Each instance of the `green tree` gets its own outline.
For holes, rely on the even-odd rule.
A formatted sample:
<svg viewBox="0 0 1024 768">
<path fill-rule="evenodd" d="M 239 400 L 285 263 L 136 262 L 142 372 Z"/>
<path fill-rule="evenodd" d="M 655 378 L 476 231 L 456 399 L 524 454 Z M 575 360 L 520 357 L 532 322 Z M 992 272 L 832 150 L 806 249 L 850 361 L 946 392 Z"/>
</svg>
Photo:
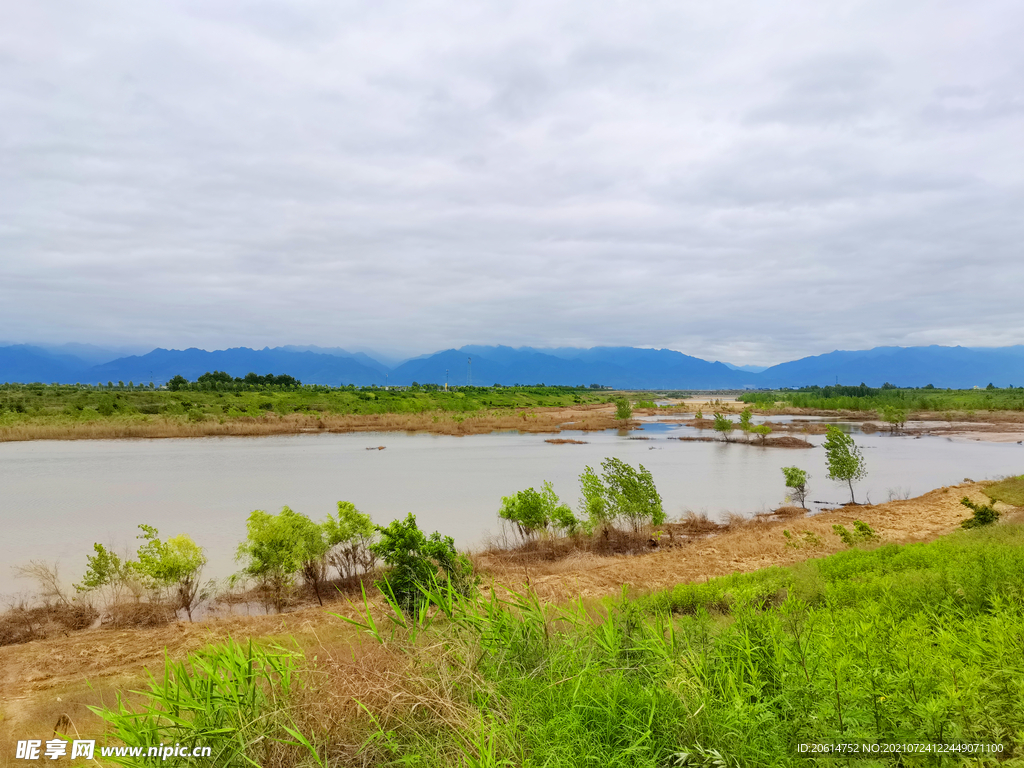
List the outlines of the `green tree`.
<svg viewBox="0 0 1024 768">
<path fill-rule="evenodd" d="M 628 399 L 624 398 L 615 399 L 616 409 L 616 418 L 622 420 L 630 419 L 632 416 L 632 407 Z"/>
<path fill-rule="evenodd" d="M 721 432 L 726 443 L 730 441 L 730 434 L 733 427 L 732 421 L 726 416 L 720 413 L 714 413 L 714 423 L 713 427 L 715 431 Z"/>
<path fill-rule="evenodd" d="M 189 536 L 182 534 L 162 542 L 155 527 L 142 524 L 138 527 L 144 532 L 138 538 L 146 540 L 138 551 L 138 571 L 155 586 L 173 590 L 176 600 L 176 607 L 184 609 L 192 622 L 192 611 L 200 595 L 200 576 L 207 559 L 202 550 Z"/>
<path fill-rule="evenodd" d="M 187 389 L 189 385 L 189 381 L 179 374 L 170 379 L 167 383 L 167 388 L 172 391 L 178 391 L 182 389 Z"/>
<path fill-rule="evenodd" d="M 247 538 L 238 547 L 236 558 L 244 564 L 243 573 L 255 579 L 268 594 L 270 603 L 280 612 L 284 607 L 288 592 L 293 585 L 295 575 L 301 571 L 308 578 L 315 578 L 315 570 L 307 576 L 306 567 L 313 559 L 326 557 L 326 550 L 310 532 L 309 525 L 315 526 L 324 540 L 323 529 L 313 523 L 306 517 L 285 506 L 278 515 L 272 515 L 262 510 L 253 510 L 247 521 Z"/>
<path fill-rule="evenodd" d="M 907 420 L 908 413 L 906 409 L 898 406 L 890 405 L 885 405 L 880 411 L 879 416 L 890 425 L 890 430 L 894 433 L 901 431 Z"/>
<path fill-rule="evenodd" d="M 541 492 L 536 491 L 533 487 L 522 490 L 511 496 L 503 497 L 498 516 L 515 524 L 517 531 L 524 540 L 547 531 L 549 526 L 565 533 L 572 534 L 580 524 L 568 506 L 561 503 L 550 482 L 545 481 Z"/>
<path fill-rule="evenodd" d="M 764 446 L 768 437 L 772 431 L 772 427 L 767 424 L 760 424 L 751 428 L 751 432 L 759 437 L 761 441 L 761 445 Z"/>
<path fill-rule="evenodd" d="M 359 512 L 351 502 L 339 501 L 337 505 L 337 517 L 328 515 L 323 524 L 330 550 L 328 560 L 337 570 L 340 578 L 344 580 L 353 578 L 361 572 L 367 573 L 373 570 L 376 558 L 369 549 L 377 530 L 369 515 Z"/>
<path fill-rule="evenodd" d="M 804 471 L 794 466 L 792 467 L 783 467 L 782 470 L 784 476 L 786 487 L 790 489 L 792 498 L 796 499 L 806 511 L 805 499 L 806 501 L 808 474 Z"/>
<path fill-rule="evenodd" d="M 859 447 L 855 443 L 852 437 L 834 425 L 829 425 L 823 445 L 826 452 L 826 461 L 828 469 L 827 477 L 832 480 L 847 483 L 851 493 L 851 503 L 856 504 L 852 482 L 862 480 L 867 474 L 864 459 Z"/>
<path fill-rule="evenodd" d="M 638 533 L 644 524 L 661 525 L 665 519 L 661 498 L 656 489 L 651 473 L 641 464 L 638 470 L 617 458 L 607 458 L 602 463 L 602 474 L 600 479 L 591 467 L 586 467 L 580 479 L 583 496 L 582 505 L 593 527 L 608 528 L 619 518 L 628 521 L 634 532 Z"/>
<path fill-rule="evenodd" d="M 742 410 L 739 420 L 739 427 L 749 439 L 749 435 L 753 428 L 752 421 L 752 416 L 753 412 L 751 407 L 748 406 Z"/>
<path fill-rule="evenodd" d="M 409 513 L 404 521 L 394 520 L 386 527 L 376 526 L 380 539 L 370 546 L 371 550 L 389 566 L 383 582 L 378 584 L 381 589 L 389 592 L 403 611 L 413 612 L 427 601 L 423 591 L 433 586 L 450 587 L 466 595 L 471 587 L 472 566 L 468 559 L 456 551 L 453 539 L 434 532 L 427 538 L 417 526 L 415 516 Z"/>
<path fill-rule="evenodd" d="M 124 585 L 135 573 L 134 564 L 130 561 L 121 559 L 118 555 L 101 544 L 95 543 L 93 547 L 95 554 L 87 557 L 87 569 L 82 581 L 73 585 L 77 592 L 87 592 L 107 587 L 112 590 L 114 599 L 116 602 Z"/>
</svg>

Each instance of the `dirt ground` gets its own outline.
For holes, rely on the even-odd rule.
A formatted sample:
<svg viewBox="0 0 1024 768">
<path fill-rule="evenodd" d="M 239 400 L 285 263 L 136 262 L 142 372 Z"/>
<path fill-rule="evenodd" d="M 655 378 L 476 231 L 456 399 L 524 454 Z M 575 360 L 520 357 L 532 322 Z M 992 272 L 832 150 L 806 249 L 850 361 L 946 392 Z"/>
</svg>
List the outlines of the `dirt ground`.
<svg viewBox="0 0 1024 768">
<path fill-rule="evenodd" d="M 917 498 L 869 506 L 846 507 L 807 517 L 798 509 L 780 510 L 783 514 L 734 525 L 709 537 L 686 540 L 674 535 L 662 550 L 639 556 L 602 557 L 589 554 L 572 555 L 559 561 L 510 566 L 481 555 L 476 562 L 483 568 L 484 590 L 504 586 L 521 589 L 528 585 L 544 599 L 558 601 L 577 597 L 596 598 L 619 595 L 624 584 L 637 594 L 686 582 L 775 565 L 784 565 L 838 551 L 844 546 L 831 529 L 836 522 L 852 529 L 853 520 L 867 521 L 885 543 L 927 541 L 951 532 L 971 513 L 959 501 L 965 496 L 977 502 L 988 502 L 982 491 L 986 483 L 967 483 L 934 490 Z M 125 630 L 93 629 L 0 648 L 0 746 L 21 738 L 49 738 L 62 715 L 69 719 L 71 731 L 93 736 L 101 729 L 97 718 L 87 710 L 87 705 L 115 704 L 117 692 L 142 686 L 146 669 L 159 672 L 165 655 L 177 659 L 206 645 L 227 639 L 270 638 L 287 645 L 296 637 L 307 647 L 344 637 L 354 638 L 357 631 L 330 613 L 354 615 L 356 607 L 337 601 L 324 608 L 314 606 L 279 615 L 222 617 L 194 623 L 182 622 L 156 628 Z M 1006 521 L 1024 518 L 1024 510 L 999 505 Z M 0 766 L 14 765 L 13 755 L 0 749 Z M 815 535 L 820 543 L 809 545 L 805 532 Z M 789 530 L 794 539 L 786 539 L 782 530 Z M 795 539 L 801 546 L 786 545 Z"/>
</svg>

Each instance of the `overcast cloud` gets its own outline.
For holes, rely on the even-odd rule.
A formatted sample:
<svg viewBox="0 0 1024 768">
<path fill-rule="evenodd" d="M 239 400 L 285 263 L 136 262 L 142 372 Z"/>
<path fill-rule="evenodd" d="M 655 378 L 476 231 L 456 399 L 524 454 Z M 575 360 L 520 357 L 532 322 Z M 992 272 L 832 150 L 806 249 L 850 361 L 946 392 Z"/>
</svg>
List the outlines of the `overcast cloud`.
<svg viewBox="0 0 1024 768">
<path fill-rule="evenodd" d="M 0 338 L 16 341 L 139 344 L 177 348 L 314 344 L 417 354 L 469 343 L 545 346 L 663 346 L 710 359 L 763 365 L 838 348 L 927 344 L 1000 345 L 1024 343 L 1024 8 L 1018 0 L 973 2 L 525 2 L 510 3 L 420 2 L 67 2 L 5 3 L 0 40 Z"/>
</svg>

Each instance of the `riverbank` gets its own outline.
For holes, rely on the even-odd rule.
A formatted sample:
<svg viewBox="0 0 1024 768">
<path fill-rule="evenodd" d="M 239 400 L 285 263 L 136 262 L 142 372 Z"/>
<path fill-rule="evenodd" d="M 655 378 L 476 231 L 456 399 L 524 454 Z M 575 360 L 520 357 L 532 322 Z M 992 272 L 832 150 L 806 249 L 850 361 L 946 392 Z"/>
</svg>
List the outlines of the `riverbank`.
<svg viewBox="0 0 1024 768">
<path fill-rule="evenodd" d="M 844 507 L 807 518 L 792 508 L 748 522 L 734 521 L 725 527 L 708 529 L 712 535 L 687 537 L 685 521 L 660 550 L 637 556 L 602 557 L 579 553 L 551 562 L 539 560 L 524 563 L 490 553 L 475 557 L 484 592 L 531 589 L 543 600 L 558 604 L 581 597 L 588 604 L 619 595 L 625 585 L 634 596 L 733 573 L 745 573 L 772 566 L 787 566 L 847 549 L 831 527 L 840 524 L 852 530 L 855 519 L 869 524 L 883 544 L 931 541 L 954 531 L 970 513 L 959 501 L 965 497 L 982 504 L 989 501 L 984 490 L 992 483 L 966 483 L 933 490 L 917 498 L 869 506 Z M 323 608 L 311 606 L 279 615 L 228 616 L 191 623 L 181 622 L 153 628 L 121 630 L 91 629 L 0 648 L 0 743 L 12 743 L 12 738 L 48 737 L 63 714 L 82 733 L 96 733 L 97 722 L 86 706 L 115 703 L 115 693 L 138 686 L 144 669 L 159 669 L 165 656 L 176 660 L 204 646 L 231 638 L 243 642 L 250 638 L 275 643 L 293 637 L 311 653 L 336 654 L 359 646 L 358 633 L 333 614 L 358 615 L 356 605 L 337 599 Z M 1024 509 L 997 504 L 1003 515 L 1000 525 L 1023 521 Z M 11 758 L 0 754 L 0 766 Z"/>
</svg>

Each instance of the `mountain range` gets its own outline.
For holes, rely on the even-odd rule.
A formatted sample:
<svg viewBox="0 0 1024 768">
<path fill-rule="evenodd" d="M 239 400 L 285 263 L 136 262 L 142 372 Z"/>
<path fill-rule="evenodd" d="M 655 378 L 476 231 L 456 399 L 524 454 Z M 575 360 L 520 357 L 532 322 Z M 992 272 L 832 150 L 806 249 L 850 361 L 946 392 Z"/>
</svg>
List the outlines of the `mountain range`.
<svg viewBox="0 0 1024 768">
<path fill-rule="evenodd" d="M 539 349 L 501 346 L 465 346 L 401 361 L 379 359 L 366 353 L 311 346 L 289 346 L 259 349 L 242 347 L 216 351 L 155 349 L 145 354 L 128 355 L 98 346 L 73 344 L 46 347 L 16 344 L 0 347 L 0 382 L 104 383 L 114 381 L 161 384 L 177 374 L 193 380 L 206 371 L 221 370 L 238 377 L 250 372 L 289 374 L 308 384 L 402 385 L 432 383 L 458 385 L 527 384 L 602 385 L 620 389 L 730 389 L 795 387 L 834 384 L 881 386 L 885 382 L 904 387 L 932 385 L 942 388 L 1024 385 L 1024 345 L 996 348 L 930 347 L 881 347 L 860 351 L 836 351 L 763 368 L 708 361 L 671 350 L 613 347 Z"/>
</svg>

